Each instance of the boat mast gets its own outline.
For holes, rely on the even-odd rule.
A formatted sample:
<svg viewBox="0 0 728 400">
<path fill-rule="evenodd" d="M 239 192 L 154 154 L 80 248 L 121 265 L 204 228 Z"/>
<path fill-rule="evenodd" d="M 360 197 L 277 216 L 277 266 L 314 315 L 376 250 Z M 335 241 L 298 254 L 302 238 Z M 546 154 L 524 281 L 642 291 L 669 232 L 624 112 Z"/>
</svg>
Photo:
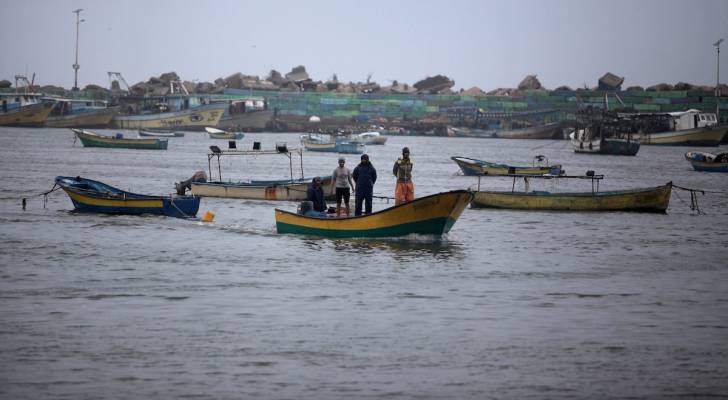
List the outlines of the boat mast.
<svg viewBox="0 0 728 400">
<path fill-rule="evenodd" d="M 77 80 L 78 74 L 78 69 L 81 67 L 78 63 L 78 49 L 79 31 L 79 27 L 80 23 L 86 21 L 80 18 L 80 12 L 84 10 L 79 8 L 71 12 L 76 14 L 77 18 L 76 25 L 76 37 L 75 58 L 75 62 L 73 66 L 75 78 L 74 79 L 74 87 L 71 89 L 74 91 L 79 91 Z"/>
<path fill-rule="evenodd" d="M 719 107 L 720 85 L 719 81 L 719 77 L 720 45 L 724 41 L 723 37 L 713 44 L 716 48 L 717 52 L 717 71 L 715 95 L 716 99 L 716 120 L 718 124 L 720 124 Z"/>
</svg>

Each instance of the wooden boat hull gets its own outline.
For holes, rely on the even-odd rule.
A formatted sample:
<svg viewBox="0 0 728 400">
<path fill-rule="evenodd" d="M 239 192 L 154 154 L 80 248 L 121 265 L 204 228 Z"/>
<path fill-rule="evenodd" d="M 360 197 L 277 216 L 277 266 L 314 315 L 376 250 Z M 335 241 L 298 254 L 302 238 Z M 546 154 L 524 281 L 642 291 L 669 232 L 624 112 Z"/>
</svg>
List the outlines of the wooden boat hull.
<svg viewBox="0 0 728 400">
<path fill-rule="evenodd" d="M 200 198 L 193 196 L 153 196 L 143 195 L 126 192 L 96 181 L 87 180 L 82 178 L 82 182 L 91 182 L 96 187 L 101 186 L 109 190 L 90 190 L 84 185 L 76 185 L 76 178 L 58 176 L 55 181 L 68 195 L 77 211 L 86 212 L 118 214 L 130 214 L 134 215 L 145 214 L 151 214 L 186 218 L 195 216 L 199 210 Z"/>
<path fill-rule="evenodd" d="M 307 199 L 307 191 L 310 184 L 310 180 L 300 182 L 286 183 L 283 181 L 275 181 L 268 183 L 259 183 L 211 182 L 191 182 L 191 191 L 195 196 L 246 199 L 265 200 L 301 201 Z M 334 183 L 330 176 L 323 179 L 322 183 L 324 192 L 326 194 L 330 193 Z"/>
<path fill-rule="evenodd" d="M 343 143 L 332 142 L 322 143 L 303 139 L 302 143 L 305 149 L 310 151 L 325 152 L 330 152 L 346 154 L 363 154 L 365 149 L 363 144 L 351 142 Z"/>
<path fill-rule="evenodd" d="M 45 124 L 46 127 L 62 128 L 106 128 L 110 123 L 112 119 L 119 111 L 119 107 L 111 107 L 109 108 L 81 113 L 58 116 L 51 116 L 46 119 Z"/>
<path fill-rule="evenodd" d="M 596 138 L 592 140 L 580 140 L 575 137 L 573 132 L 570 137 L 570 141 L 573 148 L 576 153 L 598 154 L 609 155 L 624 155 L 633 156 L 638 153 L 640 146 L 640 142 L 635 140 L 631 140 L 615 138 L 606 138 L 604 139 Z"/>
<path fill-rule="evenodd" d="M 141 137 L 164 137 L 168 138 L 173 137 L 183 137 L 185 136 L 184 132 L 180 132 L 169 130 L 139 130 L 137 134 Z"/>
<path fill-rule="evenodd" d="M 441 193 L 425 197 L 367 215 L 345 218 L 323 218 L 309 217 L 278 209 L 275 210 L 276 227 L 278 233 L 286 233 L 334 237 L 387 237 L 414 234 L 440 235 L 449 232 L 452 227 L 463 211 L 472 197 L 470 192 L 462 190 Z"/>
<path fill-rule="evenodd" d="M 122 129 L 138 129 L 155 128 L 168 129 L 203 130 L 207 126 L 216 126 L 225 111 L 225 105 L 207 105 L 181 111 L 155 114 L 131 115 L 117 115 L 112 120 L 112 127 Z"/>
<path fill-rule="evenodd" d="M 225 114 L 219 121 L 218 126 L 229 131 L 235 130 L 256 131 L 264 131 L 272 119 L 274 114 L 273 110 L 258 110 L 244 113 L 231 115 Z"/>
<path fill-rule="evenodd" d="M 696 152 L 687 152 L 685 155 L 686 160 L 691 164 L 694 170 L 704 172 L 728 172 L 728 162 L 715 162 L 716 155 L 710 153 Z"/>
<path fill-rule="evenodd" d="M 499 176 L 502 175 L 543 175 L 547 174 L 558 175 L 561 173 L 561 166 L 557 165 L 541 167 L 524 167 L 503 165 L 486 162 L 465 157 L 457 157 L 450 157 L 460 168 L 464 175 L 468 176 L 491 175 Z"/>
<path fill-rule="evenodd" d="M 54 104 L 49 102 L 40 103 L 27 105 L 17 110 L 11 110 L 7 112 L 0 111 L 0 126 L 19 126 L 38 127 L 43 126 L 51 112 Z"/>
<path fill-rule="evenodd" d="M 514 139 L 552 139 L 561 137 L 561 133 L 560 131 L 562 126 L 560 122 L 555 122 L 539 126 L 531 127 L 527 128 L 510 130 L 498 130 L 493 133 L 493 137 L 497 138 Z"/>
<path fill-rule="evenodd" d="M 482 191 L 475 192 L 471 207 L 476 208 L 490 208 L 536 210 L 571 211 L 629 211 L 652 212 L 665 212 L 668 207 L 671 193 L 672 184 L 671 182 L 663 186 L 641 189 L 599 192 L 595 193 L 588 192 L 582 193 L 514 192 Z"/>
<path fill-rule="evenodd" d="M 238 132 L 220 133 L 216 133 L 208 132 L 209 137 L 212 139 L 220 139 L 235 140 L 239 140 L 243 138 L 244 137 L 244 133 Z"/>
<path fill-rule="evenodd" d="M 80 140 L 84 147 L 118 148 L 148 150 L 166 150 L 168 145 L 168 141 L 164 139 L 150 138 L 151 139 L 129 138 L 119 138 L 99 135 L 78 129 L 71 129 Z"/>
<path fill-rule="evenodd" d="M 685 146 L 718 146 L 728 130 L 728 126 L 723 125 L 709 127 L 667 132 L 642 134 L 640 139 L 642 144 L 649 145 L 662 145 Z"/>
</svg>

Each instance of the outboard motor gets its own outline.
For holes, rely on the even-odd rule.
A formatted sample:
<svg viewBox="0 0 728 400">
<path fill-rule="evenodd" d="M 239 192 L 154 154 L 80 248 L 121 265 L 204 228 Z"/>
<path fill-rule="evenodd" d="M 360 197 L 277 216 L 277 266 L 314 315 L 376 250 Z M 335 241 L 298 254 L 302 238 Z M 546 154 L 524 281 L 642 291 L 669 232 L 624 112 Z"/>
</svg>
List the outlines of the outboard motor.
<svg viewBox="0 0 728 400">
<path fill-rule="evenodd" d="M 197 171 L 192 177 L 184 181 L 179 182 L 175 184 L 175 188 L 178 195 L 185 195 L 186 191 L 191 189 L 191 182 L 207 182 L 207 177 L 205 171 Z"/>
<path fill-rule="evenodd" d="M 313 208 L 313 202 L 311 201 L 303 201 L 299 204 L 298 208 L 297 213 L 301 215 L 305 215 L 307 212 L 312 210 Z"/>
</svg>

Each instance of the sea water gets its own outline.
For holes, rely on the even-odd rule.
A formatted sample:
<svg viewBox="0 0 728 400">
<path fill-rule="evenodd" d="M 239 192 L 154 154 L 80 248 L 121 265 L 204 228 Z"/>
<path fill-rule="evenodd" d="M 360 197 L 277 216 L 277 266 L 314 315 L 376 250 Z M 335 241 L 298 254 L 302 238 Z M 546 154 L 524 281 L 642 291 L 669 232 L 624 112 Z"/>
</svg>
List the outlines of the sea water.
<svg viewBox="0 0 728 400">
<path fill-rule="evenodd" d="M 462 176 L 451 155 L 529 166 L 541 154 L 573 176 L 591 170 L 605 175 L 599 190 L 658 186 L 667 182 L 711 192 L 697 195 L 700 214 L 691 208 L 690 193 L 674 189 L 667 214 L 542 212 L 466 209 L 449 234 L 439 238 L 424 236 L 372 239 L 338 239 L 276 234 L 274 213 L 276 207 L 295 211 L 296 203 L 204 198 L 198 216 L 213 211 L 214 222 L 147 216 L 119 216 L 75 213 L 70 199 L 60 190 L 45 196 L 57 175 L 86 177 L 141 194 L 173 194 L 174 184 L 201 170 L 225 180 L 280 179 L 300 177 L 300 160 L 279 155 L 221 158 L 220 167 L 206 156 L 210 145 L 227 146 L 198 132 L 170 140 L 168 151 L 83 148 L 68 129 L 0 128 L 0 399 L 229 399 L 252 398 L 293 399 L 451 398 L 458 399 L 728 398 L 728 175 L 694 172 L 682 155 L 690 148 L 643 146 L 636 157 L 576 155 L 567 141 L 407 137 L 390 137 L 386 145 L 366 147 L 378 175 L 374 195 L 393 197 L 395 179 L 391 169 L 403 146 L 410 147 L 417 196 L 477 186 L 477 178 Z M 337 154 L 303 152 L 304 176 L 329 175 L 337 165 Z M 255 141 L 272 150 L 278 141 L 297 148 L 299 134 L 248 134 L 236 147 L 251 150 Z M 531 182 L 531 189 L 590 191 L 589 180 Z M 480 180 L 481 189 L 511 190 L 512 179 L 491 177 Z M 347 166 L 353 170 L 360 156 L 346 154 Z M 375 210 L 392 206 L 384 199 L 376 199 Z"/>
</svg>

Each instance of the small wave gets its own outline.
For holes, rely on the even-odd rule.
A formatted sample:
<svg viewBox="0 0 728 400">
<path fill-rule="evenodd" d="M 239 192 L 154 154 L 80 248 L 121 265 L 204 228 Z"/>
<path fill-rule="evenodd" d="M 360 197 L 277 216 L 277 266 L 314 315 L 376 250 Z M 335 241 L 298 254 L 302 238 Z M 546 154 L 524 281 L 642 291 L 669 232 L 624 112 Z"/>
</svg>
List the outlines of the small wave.
<svg viewBox="0 0 728 400">
<path fill-rule="evenodd" d="M 101 300 L 111 298 L 133 297 L 145 297 L 145 295 L 137 294 L 100 294 L 96 295 L 86 296 L 85 298 L 89 300 Z"/>
</svg>

